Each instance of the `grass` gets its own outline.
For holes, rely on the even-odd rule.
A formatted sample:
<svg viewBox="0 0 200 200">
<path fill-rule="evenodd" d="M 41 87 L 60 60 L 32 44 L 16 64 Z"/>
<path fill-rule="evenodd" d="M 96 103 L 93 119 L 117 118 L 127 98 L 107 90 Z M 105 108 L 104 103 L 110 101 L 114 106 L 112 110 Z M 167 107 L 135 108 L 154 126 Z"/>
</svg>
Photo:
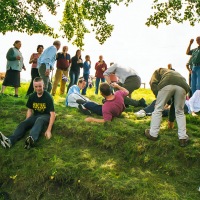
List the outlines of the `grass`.
<svg viewBox="0 0 200 200">
<path fill-rule="evenodd" d="M 84 122 L 85 116 L 79 113 L 77 109 L 65 107 L 65 96 L 56 95 L 54 98 L 57 117 L 53 130 L 53 136 L 51 140 L 47 141 L 42 134 L 39 140 L 36 147 L 28 151 L 23 149 L 24 143 L 24 139 L 20 140 L 11 149 L 7 150 L 0 148 L 0 192 L 7 192 L 12 200 L 53 200 L 57 199 L 62 200 L 177 200 L 196 200 L 200 198 L 200 194 L 198 190 L 200 183 L 200 154 L 199 127 L 200 119 L 187 115 L 187 131 L 191 139 L 189 146 L 182 148 L 178 146 L 177 129 L 176 125 L 174 130 L 167 130 L 167 118 L 163 119 L 160 132 L 160 139 L 155 142 L 147 140 L 144 136 L 144 129 L 149 127 L 150 121 L 150 117 L 146 117 L 138 120 L 133 113 L 141 108 L 130 107 L 118 118 L 114 119 L 112 123 L 100 124 Z M 25 118 L 26 110 L 25 104 L 27 100 L 24 98 L 28 85 L 23 83 L 20 92 L 21 98 L 17 99 L 12 97 L 0 97 L 0 130 L 6 135 L 10 135 L 18 124 Z M 139 99 L 143 96 L 149 103 L 155 98 L 149 89 L 139 89 L 133 93 L 134 99 Z M 94 88 L 88 90 L 88 97 L 100 103 L 102 99 L 100 95 L 98 96 L 94 95 Z M 8 88 L 7 93 L 12 93 L 14 89 Z"/>
</svg>

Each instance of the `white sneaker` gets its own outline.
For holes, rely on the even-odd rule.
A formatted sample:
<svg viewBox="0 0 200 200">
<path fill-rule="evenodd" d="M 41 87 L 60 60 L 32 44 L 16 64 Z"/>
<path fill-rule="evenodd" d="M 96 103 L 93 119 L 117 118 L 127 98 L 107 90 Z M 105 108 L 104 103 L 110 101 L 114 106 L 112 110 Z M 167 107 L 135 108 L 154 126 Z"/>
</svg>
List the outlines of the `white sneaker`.
<svg viewBox="0 0 200 200">
<path fill-rule="evenodd" d="M 136 116 L 136 117 L 141 118 L 146 116 L 146 112 L 143 110 L 141 110 L 133 114 L 137 115 Z"/>
<path fill-rule="evenodd" d="M 11 147 L 11 143 L 9 139 L 8 137 L 7 139 L 7 137 L 3 135 L 4 134 L 0 132 L 0 139 L 1 145 L 5 148 L 10 148 Z"/>
</svg>

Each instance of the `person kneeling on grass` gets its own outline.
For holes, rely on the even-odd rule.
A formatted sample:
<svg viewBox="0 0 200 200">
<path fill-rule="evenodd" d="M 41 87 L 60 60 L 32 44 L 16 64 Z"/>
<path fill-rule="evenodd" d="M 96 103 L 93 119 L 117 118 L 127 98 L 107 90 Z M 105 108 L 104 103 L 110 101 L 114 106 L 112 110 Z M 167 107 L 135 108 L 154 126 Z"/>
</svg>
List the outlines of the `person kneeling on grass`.
<svg viewBox="0 0 200 200">
<path fill-rule="evenodd" d="M 45 138 L 50 139 L 52 135 L 51 132 L 55 119 L 55 115 L 54 106 L 53 100 L 50 94 L 46 91 L 44 91 L 44 83 L 42 78 L 38 77 L 36 77 L 33 82 L 33 84 L 35 92 L 29 96 L 29 98 L 26 105 L 28 108 L 26 116 L 26 119 L 20 123 L 12 135 L 8 137 L 4 136 L 0 131 L 0 139 L 1 145 L 5 148 L 9 148 L 18 140 L 24 136 L 27 131 L 31 128 L 30 132 L 30 136 L 27 137 L 25 141 L 25 149 L 29 149 L 34 146 L 34 144 L 38 139 L 38 138 L 42 131 L 45 125 L 49 125 L 45 133 Z"/>
<path fill-rule="evenodd" d="M 116 83 L 112 83 L 110 88 L 110 85 L 106 83 L 101 83 L 100 88 L 101 95 L 105 98 L 105 101 L 103 105 L 98 105 L 97 103 L 84 101 L 82 100 L 77 100 L 77 103 L 79 103 L 79 109 L 85 114 L 90 115 L 91 113 L 91 111 L 98 115 L 103 116 L 103 119 L 94 118 L 90 117 L 86 118 L 85 121 L 90 122 L 94 122 L 103 123 L 107 121 L 111 121 L 114 117 L 117 117 L 121 115 L 125 108 L 124 99 L 129 93 L 128 90 L 120 86 Z M 111 87 L 118 89 L 115 93 L 116 94 L 112 94 Z"/>
</svg>

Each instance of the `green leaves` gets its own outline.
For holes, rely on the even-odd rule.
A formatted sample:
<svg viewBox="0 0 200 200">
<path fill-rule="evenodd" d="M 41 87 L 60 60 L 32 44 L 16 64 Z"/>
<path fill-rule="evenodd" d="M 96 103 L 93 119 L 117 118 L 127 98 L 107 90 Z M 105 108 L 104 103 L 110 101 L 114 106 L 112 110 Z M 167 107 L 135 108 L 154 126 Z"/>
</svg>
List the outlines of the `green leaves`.
<svg viewBox="0 0 200 200">
<path fill-rule="evenodd" d="M 195 24 L 200 22 L 200 0 L 183 0 L 185 1 L 177 0 L 170 0 L 166 1 L 163 3 L 157 3 L 159 2 L 158 0 L 154 0 L 152 8 L 155 11 L 153 15 L 149 15 L 151 16 L 147 19 L 146 25 L 148 26 L 153 25 L 157 27 L 160 25 L 158 24 L 164 23 L 167 25 L 171 24 L 172 20 L 178 23 L 182 23 L 185 21 L 189 21 L 190 25 L 194 26 Z"/>
</svg>

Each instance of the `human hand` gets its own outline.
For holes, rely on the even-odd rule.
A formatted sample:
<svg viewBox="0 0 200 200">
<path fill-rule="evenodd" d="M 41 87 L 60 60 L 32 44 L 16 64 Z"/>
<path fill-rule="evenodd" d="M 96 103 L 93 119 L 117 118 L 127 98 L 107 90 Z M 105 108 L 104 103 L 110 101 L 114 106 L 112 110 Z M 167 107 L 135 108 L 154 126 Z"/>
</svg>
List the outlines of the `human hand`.
<svg viewBox="0 0 200 200">
<path fill-rule="evenodd" d="M 45 136 L 47 140 L 48 139 L 49 140 L 52 136 L 51 131 L 46 130 L 48 131 L 45 132 Z"/>
<path fill-rule="evenodd" d="M 194 41 L 194 39 L 191 39 L 190 42 L 190 46 Z"/>
<path fill-rule="evenodd" d="M 116 88 L 120 86 L 115 82 L 113 82 L 109 85 L 114 88 Z"/>
<path fill-rule="evenodd" d="M 87 122 L 92 122 L 93 120 L 93 118 L 91 117 L 89 117 L 84 120 Z"/>
<path fill-rule="evenodd" d="M 22 58 L 20 56 L 16 56 L 16 59 L 19 60 Z"/>
<path fill-rule="evenodd" d="M 50 69 L 46 69 L 45 76 L 49 76 L 50 72 Z"/>
<path fill-rule="evenodd" d="M 192 112 L 192 116 L 197 117 L 198 115 L 194 112 Z"/>
<path fill-rule="evenodd" d="M 174 127 L 174 122 L 172 122 L 168 121 L 168 127 L 169 129 L 173 129 Z"/>
</svg>

